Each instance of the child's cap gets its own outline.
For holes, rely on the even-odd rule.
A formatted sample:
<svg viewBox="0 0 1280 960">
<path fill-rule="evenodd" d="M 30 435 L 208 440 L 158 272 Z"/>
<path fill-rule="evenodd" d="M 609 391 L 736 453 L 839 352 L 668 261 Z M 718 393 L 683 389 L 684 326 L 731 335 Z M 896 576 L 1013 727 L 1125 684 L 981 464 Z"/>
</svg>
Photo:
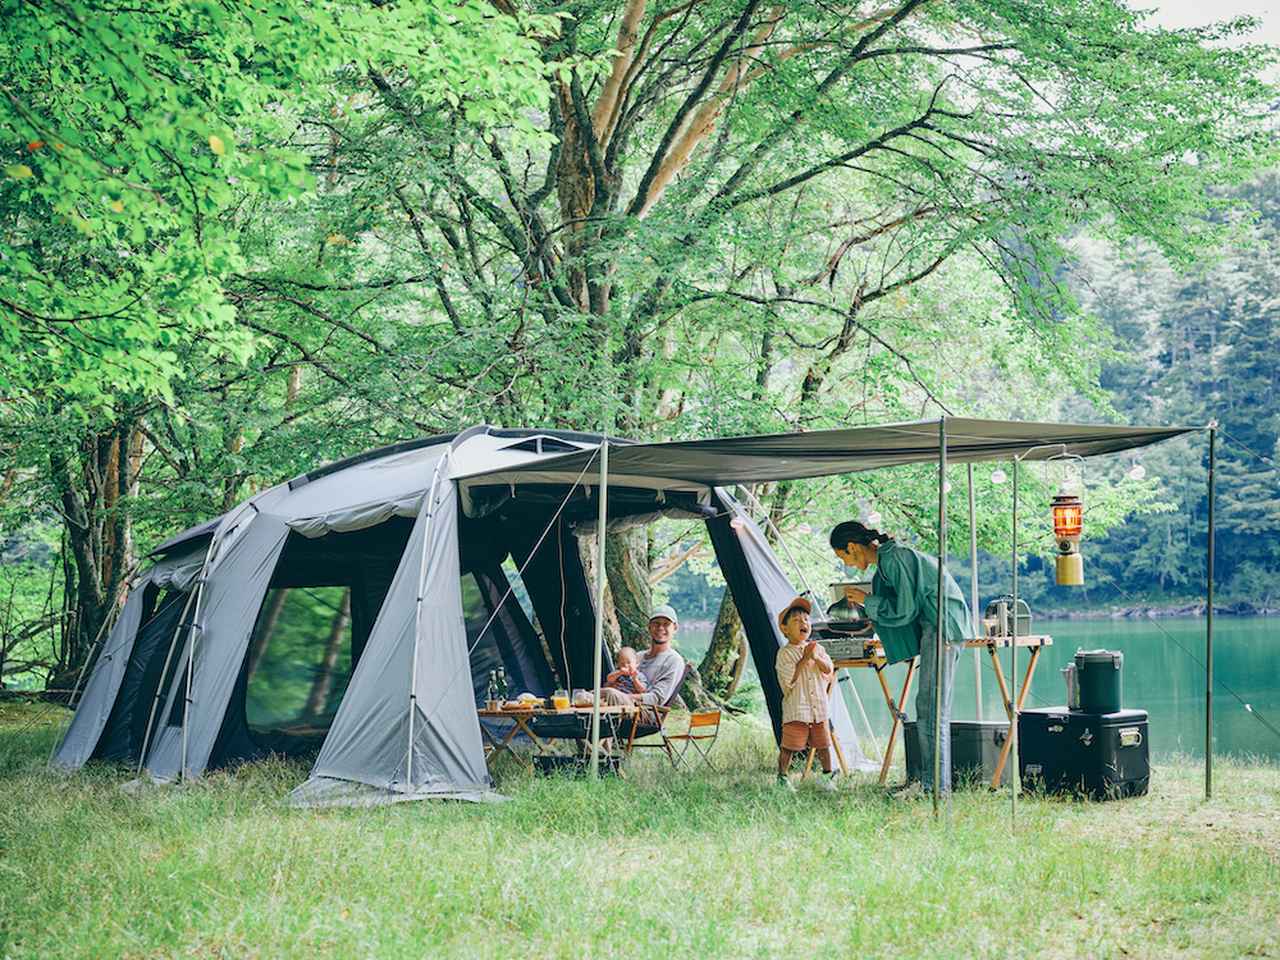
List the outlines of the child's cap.
<svg viewBox="0 0 1280 960">
<path fill-rule="evenodd" d="M 783 626 L 788 615 L 793 609 L 801 609 L 807 613 L 812 613 L 812 606 L 809 600 L 802 596 L 797 596 L 788 603 L 778 615 L 778 624 L 780 628 Z"/>
</svg>

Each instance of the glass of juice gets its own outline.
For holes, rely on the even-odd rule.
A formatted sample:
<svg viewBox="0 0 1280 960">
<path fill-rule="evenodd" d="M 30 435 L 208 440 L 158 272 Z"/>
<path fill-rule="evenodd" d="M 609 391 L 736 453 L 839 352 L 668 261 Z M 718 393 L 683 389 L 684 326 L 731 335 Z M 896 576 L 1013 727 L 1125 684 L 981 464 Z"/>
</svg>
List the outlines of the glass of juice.
<svg viewBox="0 0 1280 960">
<path fill-rule="evenodd" d="M 568 710 L 570 706 L 570 698 L 568 692 L 562 689 L 557 689 L 552 696 L 552 705 L 555 710 L 560 711 Z"/>
</svg>

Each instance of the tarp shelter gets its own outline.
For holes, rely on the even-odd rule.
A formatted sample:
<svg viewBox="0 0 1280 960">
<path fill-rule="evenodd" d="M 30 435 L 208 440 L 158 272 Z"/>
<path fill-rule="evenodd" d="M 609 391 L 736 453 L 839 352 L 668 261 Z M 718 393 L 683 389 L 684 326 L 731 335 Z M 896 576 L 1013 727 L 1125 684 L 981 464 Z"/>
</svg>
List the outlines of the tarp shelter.
<svg viewBox="0 0 1280 960">
<path fill-rule="evenodd" d="M 55 765 L 73 769 L 94 758 L 128 760 L 159 781 L 196 777 L 209 769 L 272 752 L 319 751 L 309 778 L 293 795 L 298 802 L 376 802 L 432 796 L 477 797 L 490 788 L 475 705 L 491 668 L 502 664 L 518 689 L 545 695 L 556 686 L 591 686 L 595 613 L 577 542 L 597 526 L 599 435 L 478 426 L 460 433 L 399 444 L 323 467 L 261 492 L 222 516 L 168 540 L 153 552 L 156 563 L 140 576 L 93 666 L 70 728 L 54 754 Z M 703 519 L 742 619 L 776 735 L 782 710 L 772 662 L 781 642 L 774 616 L 796 592 L 756 524 L 725 487 L 938 460 L 939 422 L 924 422 L 767 436 L 640 444 L 609 438 L 607 521 L 612 528 L 672 515 Z M 1186 429 L 1065 425 L 948 419 L 946 456 L 953 461 L 1045 458 L 1065 453 L 1092 455 L 1139 447 L 1185 433 Z M 834 698 L 833 721 L 848 751 L 858 740 L 841 697 Z M 533 616 L 515 599 L 502 564 L 509 558 L 520 570 Z"/>
</svg>

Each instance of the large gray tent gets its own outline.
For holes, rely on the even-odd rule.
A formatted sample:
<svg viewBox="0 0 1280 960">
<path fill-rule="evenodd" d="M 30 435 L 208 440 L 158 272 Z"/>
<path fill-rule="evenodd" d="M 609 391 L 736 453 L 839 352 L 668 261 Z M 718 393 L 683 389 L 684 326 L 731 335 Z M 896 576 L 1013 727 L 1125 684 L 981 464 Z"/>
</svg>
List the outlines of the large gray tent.
<svg viewBox="0 0 1280 960">
<path fill-rule="evenodd" d="M 475 704 L 490 669 L 502 665 L 518 689 L 545 695 L 557 686 L 591 687 L 595 614 L 576 539 L 597 525 L 600 436 L 560 431 L 510 430 L 480 425 L 461 433 L 398 444 L 318 469 L 259 493 L 223 516 L 174 537 L 153 551 L 154 564 L 138 578 L 91 671 L 71 725 L 55 754 L 54 764 L 71 770 L 91 759 L 128 760 L 159 781 L 196 777 L 212 768 L 263 755 L 319 750 L 308 781 L 294 792 L 298 802 L 376 802 L 432 796 L 479 797 L 490 787 Z M 782 716 L 772 660 L 781 641 L 774 615 L 796 591 L 746 510 L 724 489 L 731 484 L 827 475 L 937 459 L 938 421 L 841 430 L 644 445 L 610 438 L 607 513 L 610 528 L 666 515 L 703 519 L 743 622 L 776 733 Z M 1179 428 L 1104 427 L 949 419 L 946 424 L 950 460 L 1037 459 L 1064 452 L 1091 455 L 1142 446 L 1187 432 Z M 856 761 L 857 738 L 842 698 L 835 697 L 832 717 L 841 740 Z M 531 614 L 515 598 L 503 566 L 508 559 L 519 567 Z M 328 616 L 327 633 L 305 617 L 319 610 Z"/>
</svg>

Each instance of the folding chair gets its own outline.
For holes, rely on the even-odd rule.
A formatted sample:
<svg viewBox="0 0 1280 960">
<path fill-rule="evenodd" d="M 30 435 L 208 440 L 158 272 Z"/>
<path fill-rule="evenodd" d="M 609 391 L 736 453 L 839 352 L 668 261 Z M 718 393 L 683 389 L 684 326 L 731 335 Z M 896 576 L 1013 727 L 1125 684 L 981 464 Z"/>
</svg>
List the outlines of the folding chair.
<svg viewBox="0 0 1280 960">
<path fill-rule="evenodd" d="M 679 682 L 666 702 L 661 705 L 646 704 L 641 706 L 639 715 L 625 746 L 624 752 L 628 757 L 634 748 L 659 748 L 664 750 L 673 767 L 678 766 L 677 757 L 671 745 L 671 740 L 662 727 L 693 668 L 690 663 L 686 662 L 684 671 Z M 660 742 L 640 744 L 639 740 L 656 735 L 661 737 Z"/>
<path fill-rule="evenodd" d="M 705 764 L 713 771 L 717 770 L 709 759 L 709 754 L 718 735 L 722 713 L 718 710 L 694 713 L 690 715 L 688 729 L 684 734 L 667 736 L 666 740 L 670 743 L 683 744 L 673 758 L 673 767 L 678 769 L 682 762 L 692 767 L 692 760 L 686 760 L 687 751 L 692 747 Z"/>
</svg>

